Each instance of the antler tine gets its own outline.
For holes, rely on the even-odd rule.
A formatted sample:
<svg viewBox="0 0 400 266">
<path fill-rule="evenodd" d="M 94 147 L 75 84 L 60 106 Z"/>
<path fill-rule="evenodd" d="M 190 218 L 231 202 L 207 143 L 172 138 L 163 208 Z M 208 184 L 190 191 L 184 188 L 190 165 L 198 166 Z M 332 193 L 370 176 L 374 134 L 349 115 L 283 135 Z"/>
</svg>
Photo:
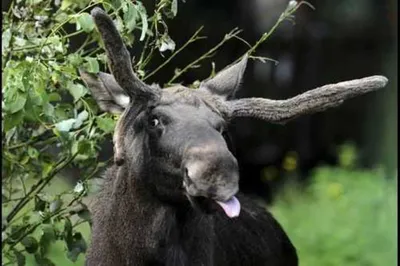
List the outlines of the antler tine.
<svg viewBox="0 0 400 266">
<path fill-rule="evenodd" d="M 155 93 L 154 89 L 144 83 L 134 74 L 130 59 L 130 55 L 119 34 L 112 20 L 102 9 L 95 7 L 91 12 L 91 14 L 103 40 L 111 72 L 117 82 L 126 92 L 130 97 L 136 99 L 140 98 L 147 99 Z"/>
<path fill-rule="evenodd" d="M 247 98 L 226 102 L 230 113 L 230 117 L 252 117 L 275 123 L 283 123 L 302 115 L 319 112 L 329 108 L 338 106 L 345 100 L 385 87 L 388 82 L 386 77 L 377 75 L 338 83 L 326 85 L 306 92 L 289 99 L 283 100 L 274 100 L 259 98 Z"/>
</svg>

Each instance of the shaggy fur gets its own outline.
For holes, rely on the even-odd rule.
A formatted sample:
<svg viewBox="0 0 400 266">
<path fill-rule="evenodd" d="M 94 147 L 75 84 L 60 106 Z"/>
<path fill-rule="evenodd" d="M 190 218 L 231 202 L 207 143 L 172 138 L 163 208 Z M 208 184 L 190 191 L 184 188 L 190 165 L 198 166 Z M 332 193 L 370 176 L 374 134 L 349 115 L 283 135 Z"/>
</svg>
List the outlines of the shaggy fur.
<svg viewBox="0 0 400 266">
<path fill-rule="evenodd" d="M 181 200 L 163 202 L 149 190 L 144 181 L 148 176 L 139 179 L 130 177 L 126 167 L 118 168 L 114 166 L 107 170 L 105 184 L 93 211 L 93 231 L 92 244 L 87 256 L 87 266 L 120 265 L 163 265 L 167 266 L 194 265 L 242 265 L 291 266 L 298 265 L 296 251 L 281 227 L 265 209 L 258 206 L 241 195 L 238 197 L 242 205 L 242 211 L 238 218 L 230 219 L 222 211 L 218 210 L 210 214 L 194 209 L 187 201 Z M 149 171 L 147 175 L 153 174 Z"/>
</svg>

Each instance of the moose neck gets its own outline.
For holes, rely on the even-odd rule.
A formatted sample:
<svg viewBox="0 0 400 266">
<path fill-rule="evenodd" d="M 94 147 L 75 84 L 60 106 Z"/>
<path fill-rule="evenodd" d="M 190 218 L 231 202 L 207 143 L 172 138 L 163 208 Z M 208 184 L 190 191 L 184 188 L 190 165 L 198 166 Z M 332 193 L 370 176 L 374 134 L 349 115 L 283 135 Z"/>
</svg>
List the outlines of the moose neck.
<svg viewBox="0 0 400 266">
<path fill-rule="evenodd" d="M 172 265 L 183 265 L 189 261 L 195 261 L 199 258 L 191 257 L 191 254 L 207 254 L 211 257 L 212 252 L 211 247 L 211 242 L 213 233 L 213 216 L 202 213 L 197 210 L 193 209 L 186 197 L 177 193 L 171 197 L 171 190 L 156 188 L 149 181 L 157 179 L 165 179 L 176 178 L 176 176 L 168 176 L 168 174 L 153 170 L 140 171 L 140 177 L 133 177 L 131 172 L 125 165 L 117 168 L 112 167 L 114 174 L 111 181 L 112 185 L 107 187 L 113 191 L 114 204 L 110 210 L 114 216 L 118 217 L 117 224 L 113 224 L 113 228 L 123 228 L 127 226 L 129 228 L 124 229 L 125 234 L 131 232 L 134 238 L 130 238 L 132 242 L 123 244 L 130 247 L 137 246 L 149 245 L 157 250 L 160 257 L 155 259 L 160 261 L 167 260 L 175 262 Z M 198 239 L 205 239 L 199 244 Z M 146 244 L 142 244 L 143 239 L 146 239 Z M 192 252 L 197 249 L 200 253 Z M 140 228 L 139 232 L 136 228 Z M 123 239 L 122 235 L 119 239 Z"/>
</svg>

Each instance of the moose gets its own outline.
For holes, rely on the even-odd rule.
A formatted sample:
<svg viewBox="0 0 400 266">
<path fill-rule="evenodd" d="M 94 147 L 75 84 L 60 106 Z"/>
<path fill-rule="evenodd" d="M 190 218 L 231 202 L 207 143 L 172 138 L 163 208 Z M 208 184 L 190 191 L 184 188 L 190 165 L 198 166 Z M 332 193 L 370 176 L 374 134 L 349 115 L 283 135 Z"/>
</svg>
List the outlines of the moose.
<svg viewBox="0 0 400 266">
<path fill-rule="evenodd" d="M 95 7 L 91 13 L 104 44 L 111 73 L 90 74 L 80 69 L 80 75 L 103 111 L 120 114 L 113 137 L 114 149 L 114 162 L 106 171 L 103 188 L 97 196 L 92 209 L 92 241 L 86 257 L 86 266 L 151 265 L 248 265 L 293 266 L 298 265 L 298 256 L 295 248 L 281 226 L 266 209 L 258 205 L 239 192 L 238 163 L 228 146 L 226 136 L 227 125 L 236 117 L 252 117 L 275 123 L 283 123 L 301 115 L 314 113 L 340 104 L 346 99 L 384 87 L 388 80 L 382 76 L 374 76 L 321 87 L 286 100 L 274 100 L 259 98 L 234 99 L 235 93 L 240 87 L 248 59 L 246 55 L 237 63 L 229 66 L 213 77 L 203 81 L 197 90 L 178 85 L 162 89 L 155 85 L 147 85 L 134 74 L 129 53 L 112 21 L 102 9 Z"/>
</svg>

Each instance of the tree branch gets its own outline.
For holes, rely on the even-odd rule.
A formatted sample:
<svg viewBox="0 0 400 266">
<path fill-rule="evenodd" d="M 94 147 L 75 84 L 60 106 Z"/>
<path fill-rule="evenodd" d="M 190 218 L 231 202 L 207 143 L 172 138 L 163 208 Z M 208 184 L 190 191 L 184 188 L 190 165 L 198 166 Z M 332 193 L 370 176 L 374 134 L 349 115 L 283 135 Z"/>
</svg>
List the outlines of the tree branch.
<svg viewBox="0 0 400 266">
<path fill-rule="evenodd" d="M 175 80 L 188 70 L 196 65 L 201 61 L 211 57 L 219 48 L 229 40 L 236 37 L 241 31 L 236 28 L 235 28 L 225 35 L 223 39 L 216 45 L 197 59 L 192 62 L 186 66 L 181 70 L 177 71 L 175 74 L 167 83 L 168 86 L 172 84 Z"/>
<path fill-rule="evenodd" d="M 155 74 L 166 65 L 178 54 L 190 44 L 200 39 L 204 38 L 205 37 L 200 37 L 199 34 L 203 28 L 203 26 L 201 26 L 190 38 L 187 42 L 176 51 L 166 60 L 159 66 L 154 70 L 142 79 L 144 81 Z"/>
<path fill-rule="evenodd" d="M 31 188 L 26 194 L 14 207 L 7 216 L 6 220 L 9 224 L 11 221 L 20 210 L 32 199 L 32 195 L 36 191 L 35 195 L 36 194 L 44 188 L 59 172 L 72 162 L 77 155 L 77 153 L 76 153 L 71 156 L 72 157 L 62 159 L 53 169 L 47 176 L 41 179 L 34 185 Z"/>
</svg>

